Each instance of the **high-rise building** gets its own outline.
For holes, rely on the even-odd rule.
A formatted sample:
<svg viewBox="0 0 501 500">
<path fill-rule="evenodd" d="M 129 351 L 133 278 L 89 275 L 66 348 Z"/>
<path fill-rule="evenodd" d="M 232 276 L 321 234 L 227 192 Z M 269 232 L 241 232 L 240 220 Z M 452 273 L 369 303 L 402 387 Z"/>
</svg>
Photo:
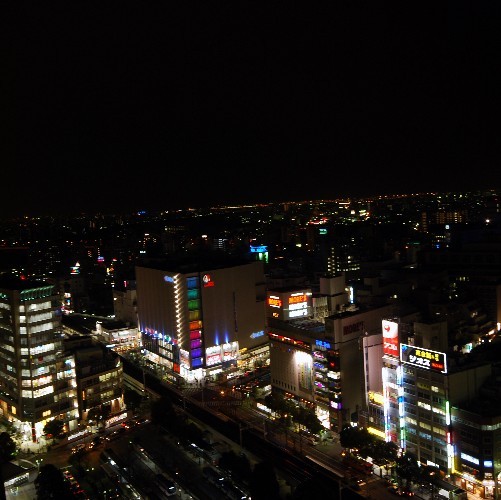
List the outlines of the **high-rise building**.
<svg viewBox="0 0 501 500">
<path fill-rule="evenodd" d="M 0 354 L 2 361 L 0 365 L 0 415 L 12 422 L 25 439 L 37 440 L 43 433 L 44 426 L 50 419 L 57 418 L 64 422 L 66 430 L 71 430 L 76 427 L 79 416 L 76 390 L 75 363 L 73 355 L 65 354 L 63 348 L 63 337 L 61 329 L 59 296 L 55 294 L 53 285 L 37 281 L 23 280 L 13 277 L 1 276 L 0 281 Z"/>
</svg>

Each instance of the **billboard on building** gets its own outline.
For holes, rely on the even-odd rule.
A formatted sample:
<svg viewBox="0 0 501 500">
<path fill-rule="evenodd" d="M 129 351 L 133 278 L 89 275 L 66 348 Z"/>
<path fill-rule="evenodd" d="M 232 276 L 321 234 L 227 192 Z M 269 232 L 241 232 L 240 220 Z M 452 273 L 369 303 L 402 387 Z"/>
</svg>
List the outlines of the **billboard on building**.
<svg viewBox="0 0 501 500">
<path fill-rule="evenodd" d="M 399 346 L 398 327 L 398 323 L 392 321 L 386 320 L 382 320 L 383 344 L 383 354 L 391 356 L 397 358 L 399 357 Z"/>
<path fill-rule="evenodd" d="M 267 296 L 266 304 L 268 317 L 271 317 L 286 321 L 292 319 L 309 317 L 311 314 L 311 306 L 312 294 L 311 290 L 307 289 L 305 290 L 301 290 L 284 292 L 280 291 L 270 291 Z"/>
<path fill-rule="evenodd" d="M 400 358 L 401 362 L 421 368 L 442 373 L 447 373 L 446 353 L 434 351 L 415 346 L 404 344 L 400 344 Z"/>
</svg>

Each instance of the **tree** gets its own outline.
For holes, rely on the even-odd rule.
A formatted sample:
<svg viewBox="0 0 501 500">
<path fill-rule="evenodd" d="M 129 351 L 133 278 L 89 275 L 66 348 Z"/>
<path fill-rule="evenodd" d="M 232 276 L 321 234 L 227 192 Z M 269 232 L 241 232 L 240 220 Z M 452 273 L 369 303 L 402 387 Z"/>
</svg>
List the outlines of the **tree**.
<svg viewBox="0 0 501 500">
<path fill-rule="evenodd" d="M 0 435 L 0 478 L 3 478 L 3 465 L 9 462 L 15 457 L 17 449 L 15 443 L 7 432 L 2 432 Z M 3 479 L 0 486 L 0 500 L 6 500 L 6 494 Z"/>
<path fill-rule="evenodd" d="M 64 427 L 64 423 L 62 420 L 56 419 L 52 419 L 46 423 L 43 430 L 45 434 L 46 435 L 50 435 L 54 437 L 59 437 L 62 432 Z"/>
<path fill-rule="evenodd" d="M 418 464 L 417 458 L 414 454 L 410 452 L 406 452 L 396 459 L 396 472 L 399 479 L 405 482 L 404 486 L 407 488 L 409 487 L 411 481 L 415 482 L 419 481 L 421 476 L 419 462 Z"/>
<path fill-rule="evenodd" d="M 375 438 L 365 428 L 352 426 L 348 424 L 343 427 L 340 433 L 340 443 L 342 447 L 351 450 L 357 450 L 361 456 L 368 456 L 368 450 L 372 444 Z"/>
<path fill-rule="evenodd" d="M 249 486 L 252 500 L 276 500 L 280 499 L 280 490 L 274 467 L 272 462 L 268 460 L 261 461 L 263 462 L 256 463 L 252 472 Z"/>
<path fill-rule="evenodd" d="M 299 414 L 301 419 L 301 423 L 306 426 L 311 433 L 317 434 L 324 428 L 318 418 L 313 409 L 303 409 Z"/>
<path fill-rule="evenodd" d="M 124 401 L 126 405 L 127 409 L 135 410 L 140 408 L 143 398 L 143 396 L 133 389 L 125 388 L 124 391 Z"/>
<path fill-rule="evenodd" d="M 92 408 L 88 411 L 87 418 L 88 422 L 91 420 L 101 422 L 107 419 L 111 412 L 111 406 L 108 404 L 104 405 L 100 405 Z"/>
<path fill-rule="evenodd" d="M 374 462 L 378 464 L 393 463 L 395 462 L 398 456 L 399 449 L 396 443 L 390 441 L 388 442 L 384 441 L 381 439 L 375 438 L 372 444 L 369 455 L 372 457 Z"/>
<path fill-rule="evenodd" d="M 441 476 L 440 469 L 435 466 L 428 465 L 421 467 L 420 472 L 421 477 L 420 478 L 420 484 L 426 483 L 430 485 L 431 489 L 431 497 L 434 498 L 434 490 L 437 483 Z"/>
<path fill-rule="evenodd" d="M 35 480 L 35 486 L 38 500 L 47 500 L 51 499 L 64 500 L 69 500 L 74 498 L 69 483 L 65 478 L 61 470 L 52 464 L 46 464 L 41 466 L 37 477 Z"/>
</svg>

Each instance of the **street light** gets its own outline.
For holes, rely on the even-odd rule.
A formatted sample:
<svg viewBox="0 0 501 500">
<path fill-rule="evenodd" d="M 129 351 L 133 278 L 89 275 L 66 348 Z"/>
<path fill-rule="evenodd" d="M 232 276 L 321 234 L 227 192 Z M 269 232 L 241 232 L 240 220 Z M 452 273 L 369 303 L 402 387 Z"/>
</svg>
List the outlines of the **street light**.
<svg viewBox="0 0 501 500">
<path fill-rule="evenodd" d="M 430 476 L 431 490 L 431 500 L 435 499 L 434 498 L 434 481 L 435 471 L 431 471 L 429 475 Z"/>
</svg>

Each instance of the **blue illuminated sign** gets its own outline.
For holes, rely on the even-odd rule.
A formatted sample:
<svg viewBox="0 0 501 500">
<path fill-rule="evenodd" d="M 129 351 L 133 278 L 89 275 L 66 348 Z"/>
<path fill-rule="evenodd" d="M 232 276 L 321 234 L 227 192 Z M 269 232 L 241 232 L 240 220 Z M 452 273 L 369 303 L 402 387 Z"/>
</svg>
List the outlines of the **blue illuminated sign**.
<svg viewBox="0 0 501 500">
<path fill-rule="evenodd" d="M 264 330 L 260 330 L 262 331 L 254 332 L 249 337 L 252 338 L 252 339 L 264 336 Z"/>
<path fill-rule="evenodd" d="M 327 349 L 331 349 L 331 344 L 328 342 L 320 340 L 317 339 L 315 342 L 316 345 L 320 347 L 326 348 Z"/>
<path fill-rule="evenodd" d="M 254 246 L 251 245 L 250 248 L 250 252 L 253 253 L 264 253 L 268 252 L 268 249 L 266 245 Z"/>
</svg>

